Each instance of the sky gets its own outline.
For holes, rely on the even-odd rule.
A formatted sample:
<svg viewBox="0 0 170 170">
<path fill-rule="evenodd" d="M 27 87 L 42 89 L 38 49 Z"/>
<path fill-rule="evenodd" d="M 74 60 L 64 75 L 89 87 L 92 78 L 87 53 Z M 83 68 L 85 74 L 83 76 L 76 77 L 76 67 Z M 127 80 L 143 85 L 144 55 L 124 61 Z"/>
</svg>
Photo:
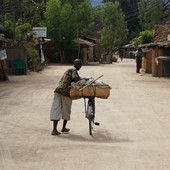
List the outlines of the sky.
<svg viewBox="0 0 170 170">
<path fill-rule="evenodd" d="M 93 7 L 95 7 L 102 4 L 102 0 L 90 0 L 90 2 L 91 2 Z"/>
</svg>

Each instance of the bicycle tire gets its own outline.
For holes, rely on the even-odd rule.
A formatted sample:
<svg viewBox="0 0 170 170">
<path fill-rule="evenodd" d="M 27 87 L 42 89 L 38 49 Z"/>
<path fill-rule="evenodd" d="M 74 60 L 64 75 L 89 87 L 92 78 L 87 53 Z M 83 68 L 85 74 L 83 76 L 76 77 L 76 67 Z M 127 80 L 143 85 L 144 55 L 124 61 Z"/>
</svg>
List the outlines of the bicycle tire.
<svg viewBox="0 0 170 170">
<path fill-rule="evenodd" d="M 87 106 L 87 115 L 89 123 L 89 133 L 92 137 L 93 134 L 92 134 L 94 122 L 95 115 L 94 117 L 95 113 L 94 115 L 95 111 L 94 105 L 95 107 L 94 103 L 94 99 L 89 99 Z"/>
<path fill-rule="evenodd" d="M 89 133 L 92 137 L 93 133 L 92 135 L 93 125 L 93 117 L 91 116 L 88 117 L 89 123 Z"/>
</svg>

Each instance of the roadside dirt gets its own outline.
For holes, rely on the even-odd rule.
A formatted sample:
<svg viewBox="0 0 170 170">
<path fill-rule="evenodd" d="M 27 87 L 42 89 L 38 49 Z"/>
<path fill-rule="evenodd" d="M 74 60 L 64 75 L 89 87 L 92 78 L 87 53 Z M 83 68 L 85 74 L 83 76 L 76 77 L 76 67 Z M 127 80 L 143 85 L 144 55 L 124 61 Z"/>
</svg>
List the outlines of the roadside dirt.
<svg viewBox="0 0 170 170">
<path fill-rule="evenodd" d="M 101 75 L 105 75 L 100 79 L 109 84 L 112 88 L 110 96 L 107 100 L 96 98 L 96 121 L 100 122 L 100 126 L 96 126 L 93 137 L 89 136 L 88 131 L 88 122 L 85 118 L 83 99 L 75 100 L 73 102 L 71 120 L 67 125 L 71 130 L 69 134 L 63 134 L 59 136 L 51 136 L 52 124 L 49 120 L 49 114 L 53 96 L 53 92 L 60 78 L 65 70 L 71 66 L 52 65 L 48 66 L 45 70 L 39 73 L 31 73 L 26 76 L 10 76 L 8 82 L 0 82 L 0 170 L 170 170 L 170 111 L 169 107 L 170 95 L 170 78 L 154 78 L 149 74 L 141 75 L 135 73 L 135 61 L 131 59 L 126 59 L 122 62 L 107 64 L 91 64 L 87 66 L 83 66 L 79 73 L 82 76 L 91 76 L 95 78 Z M 59 123 L 59 130 L 61 130 L 62 120 Z"/>
</svg>

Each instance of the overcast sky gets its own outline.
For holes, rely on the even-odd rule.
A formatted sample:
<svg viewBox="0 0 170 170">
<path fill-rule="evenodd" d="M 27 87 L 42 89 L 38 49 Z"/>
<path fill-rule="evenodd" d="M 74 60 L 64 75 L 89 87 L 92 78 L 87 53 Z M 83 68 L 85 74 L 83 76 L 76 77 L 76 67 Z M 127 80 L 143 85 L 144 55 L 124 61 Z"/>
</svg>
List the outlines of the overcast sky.
<svg viewBox="0 0 170 170">
<path fill-rule="evenodd" d="M 97 6 L 102 4 L 102 0 L 90 0 L 92 4 L 93 7 Z"/>
</svg>

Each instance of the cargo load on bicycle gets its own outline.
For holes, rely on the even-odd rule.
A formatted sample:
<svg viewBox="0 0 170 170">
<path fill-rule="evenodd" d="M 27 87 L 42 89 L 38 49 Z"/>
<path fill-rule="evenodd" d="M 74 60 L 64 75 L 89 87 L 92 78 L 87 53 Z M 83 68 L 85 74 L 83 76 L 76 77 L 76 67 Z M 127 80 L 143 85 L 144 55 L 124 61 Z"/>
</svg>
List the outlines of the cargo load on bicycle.
<svg viewBox="0 0 170 170">
<path fill-rule="evenodd" d="M 96 79 L 90 78 L 87 80 L 83 79 L 77 82 L 78 83 L 73 83 L 71 84 L 70 95 L 71 99 L 73 99 L 74 100 L 79 99 L 83 97 L 95 97 L 103 99 L 107 99 L 110 95 L 110 93 L 111 87 L 107 84 L 103 82 L 98 80 L 101 76 L 100 77 Z"/>
</svg>

